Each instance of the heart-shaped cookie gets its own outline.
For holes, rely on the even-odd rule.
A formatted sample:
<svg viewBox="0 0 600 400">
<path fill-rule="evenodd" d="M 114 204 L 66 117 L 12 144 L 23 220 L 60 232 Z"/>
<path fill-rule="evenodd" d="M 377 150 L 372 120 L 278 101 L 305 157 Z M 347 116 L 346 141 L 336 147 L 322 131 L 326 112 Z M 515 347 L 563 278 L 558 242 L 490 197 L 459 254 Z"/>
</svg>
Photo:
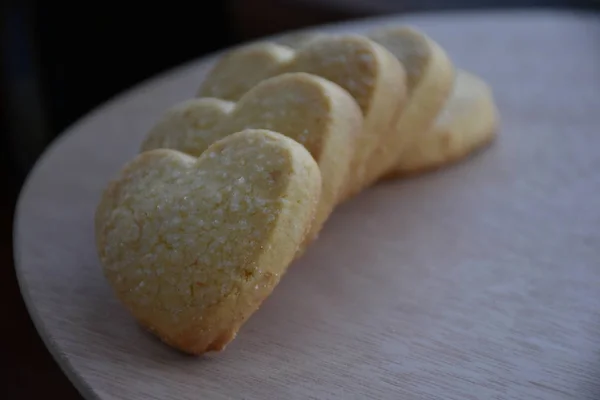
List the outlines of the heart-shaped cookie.
<svg viewBox="0 0 600 400">
<path fill-rule="evenodd" d="M 288 65 L 295 57 L 295 51 L 288 47 L 268 42 L 257 42 L 233 48 L 219 58 L 198 90 L 197 97 L 215 98 L 232 101 L 237 101 L 248 91 L 264 80 L 282 73 L 282 65 Z"/>
<path fill-rule="evenodd" d="M 423 146 L 421 140 L 433 126 L 437 116 L 444 106 L 452 89 L 455 77 L 455 70 L 452 62 L 442 47 L 424 33 L 416 29 L 406 26 L 384 28 L 370 33 L 368 37 L 385 47 L 389 51 L 400 61 L 405 68 L 407 75 L 408 102 L 397 120 L 394 130 L 403 140 L 395 150 L 399 151 L 397 159 L 399 172 L 403 171 L 405 158 L 413 158 L 417 148 Z"/>
<path fill-rule="evenodd" d="M 243 95 L 237 103 L 210 98 L 190 99 L 171 108 L 150 131 L 142 145 L 142 151 L 159 148 L 171 148 L 196 156 L 202 154 L 210 144 L 232 133 L 248 128 L 269 129 L 285 135 L 304 145 L 317 162 L 321 171 L 323 186 L 322 195 L 315 222 L 307 239 L 307 245 L 315 238 L 324 223 L 351 183 L 350 163 L 354 153 L 355 143 L 362 133 L 362 114 L 354 99 L 338 85 L 314 75 L 303 73 L 286 73 L 263 81 Z"/>
<path fill-rule="evenodd" d="M 97 248 L 105 275 L 121 301 L 138 321 L 167 343 L 183 351 L 194 354 L 223 349 L 235 336 L 237 331 L 275 287 L 291 262 L 311 225 L 320 195 L 321 181 L 319 168 L 306 149 L 295 141 L 280 134 L 264 130 L 246 130 L 231 135 L 214 143 L 198 158 L 170 149 L 154 150 L 142 153 L 125 166 L 104 192 L 96 212 L 95 223 Z"/>
<path fill-rule="evenodd" d="M 411 151 L 405 154 L 395 171 L 388 178 L 400 175 L 412 175 L 441 167 L 462 159 L 488 144 L 495 138 L 499 123 L 499 117 L 491 89 L 487 83 L 476 75 L 462 70 L 458 70 L 452 92 L 444 107 L 436 119 L 432 129 L 419 137 L 418 141 L 411 146 Z"/>
<path fill-rule="evenodd" d="M 378 149 L 371 158 L 375 161 L 382 156 L 381 152 L 393 152 L 397 158 L 397 171 L 399 175 L 403 174 L 406 164 L 415 163 L 421 149 L 429 143 L 430 137 L 427 133 L 433 126 L 438 115 L 444 106 L 451 92 L 454 82 L 455 70 L 452 62 L 443 48 L 427 35 L 419 30 L 408 26 L 393 26 L 379 29 L 368 34 L 367 37 L 381 45 L 397 58 L 406 70 L 407 102 L 396 122 L 393 133 L 398 138 L 393 147 L 389 146 Z M 293 48 L 299 49 L 306 46 L 312 41 L 323 41 L 329 34 L 317 32 L 308 32 L 283 36 L 277 43 L 284 43 Z M 394 176 L 394 168 L 386 177 Z"/>
<path fill-rule="evenodd" d="M 213 133 L 213 129 L 232 113 L 235 108 L 235 103 L 213 98 L 203 98 L 185 100 L 167 109 L 157 122 L 146 135 L 141 146 L 141 151 L 163 148 L 178 150 L 190 155 L 198 157 L 213 143 L 221 137 Z"/>
<path fill-rule="evenodd" d="M 360 106 L 364 116 L 364 134 L 359 137 L 352 163 L 353 182 L 345 194 L 344 198 L 350 197 L 371 184 L 390 169 L 396 160 L 395 153 L 382 150 L 397 148 L 398 137 L 390 134 L 391 129 L 404 105 L 406 88 L 404 69 L 395 57 L 377 43 L 359 35 L 328 35 L 311 40 L 296 50 L 273 43 L 257 43 L 235 49 L 220 59 L 209 73 L 198 91 L 198 96 L 237 100 L 246 92 L 268 76 L 290 72 L 305 72 L 323 77 L 337 84 L 348 91 Z M 371 157 L 378 148 L 381 154 L 377 157 Z M 247 68 L 253 72 L 246 74 Z"/>
</svg>

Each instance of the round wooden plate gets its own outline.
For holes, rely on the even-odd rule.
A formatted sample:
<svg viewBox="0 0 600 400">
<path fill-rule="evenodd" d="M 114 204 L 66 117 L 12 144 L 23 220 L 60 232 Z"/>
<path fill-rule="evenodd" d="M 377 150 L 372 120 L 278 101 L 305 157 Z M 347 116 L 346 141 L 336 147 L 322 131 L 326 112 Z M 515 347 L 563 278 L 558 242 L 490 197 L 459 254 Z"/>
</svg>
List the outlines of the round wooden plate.
<svg viewBox="0 0 600 400">
<path fill-rule="evenodd" d="M 86 397 L 101 399 L 359 399 L 370 398 L 395 399 L 597 399 L 600 395 L 600 24 L 598 15 L 550 12 L 446 14 L 369 20 L 327 27 L 331 30 L 358 32 L 385 24 L 407 23 L 421 28 L 444 46 L 458 66 L 479 74 L 492 85 L 503 122 L 498 139 L 488 150 L 450 168 L 413 179 L 380 184 L 340 207 L 305 257 L 295 264 L 258 313 L 244 326 L 238 338 L 222 353 L 194 359 L 171 350 L 139 328 L 116 300 L 101 273 L 94 247 L 93 214 L 103 186 L 137 151 L 142 136 L 164 110 L 175 102 L 191 97 L 214 58 L 194 62 L 144 84 L 110 102 L 76 124 L 48 149 L 28 179 L 19 201 L 15 229 L 17 269 L 24 299 L 44 340 L 73 382 Z"/>
</svg>

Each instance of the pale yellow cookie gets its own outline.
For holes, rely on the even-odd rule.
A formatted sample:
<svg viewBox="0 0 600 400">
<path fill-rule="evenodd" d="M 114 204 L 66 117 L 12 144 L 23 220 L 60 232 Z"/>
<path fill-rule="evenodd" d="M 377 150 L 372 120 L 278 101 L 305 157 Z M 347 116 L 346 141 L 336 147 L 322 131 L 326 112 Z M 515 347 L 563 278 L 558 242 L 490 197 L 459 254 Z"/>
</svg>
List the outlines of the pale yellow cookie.
<svg viewBox="0 0 600 400">
<path fill-rule="evenodd" d="M 239 100 L 241 96 L 263 80 L 278 75 L 281 71 L 281 65 L 286 65 L 294 59 L 295 53 L 293 49 L 268 42 L 257 42 L 235 48 L 231 50 L 218 59 L 199 89 L 196 97 L 210 97 L 233 101 Z"/>
<path fill-rule="evenodd" d="M 348 91 L 360 106 L 364 116 L 364 128 L 358 139 L 355 154 L 352 161 L 353 181 L 345 194 L 344 198 L 350 197 L 374 182 L 391 168 L 396 160 L 396 155 L 392 152 L 383 152 L 384 148 L 397 148 L 398 137 L 390 134 L 391 129 L 404 105 L 406 92 L 404 69 L 393 55 L 375 42 L 359 35 L 328 35 L 310 40 L 295 50 L 288 47 L 271 43 L 254 44 L 234 50 L 219 60 L 203 82 L 198 92 L 199 97 L 218 97 L 226 99 L 238 99 L 251 87 L 270 73 L 277 74 L 288 72 L 306 72 L 323 77 L 337 84 Z M 265 74 L 252 73 L 245 74 L 247 62 L 254 67 L 258 58 Z M 381 154 L 376 158 L 371 157 L 379 149 Z"/>
<path fill-rule="evenodd" d="M 188 100 L 171 108 L 150 131 L 142 145 L 142 151 L 159 148 L 169 148 L 179 150 L 195 156 L 201 155 L 210 144 L 232 133 L 248 128 L 260 128 L 272 130 L 285 135 L 304 145 L 317 162 L 321 170 L 323 186 L 321 201 L 311 233 L 307 238 L 307 245 L 315 238 L 351 182 L 350 163 L 354 153 L 356 139 L 361 134 L 363 123 L 360 108 L 351 96 L 339 86 L 325 79 L 306 73 L 286 73 L 263 81 L 243 95 L 237 103 L 205 98 Z"/>
<path fill-rule="evenodd" d="M 395 153 L 383 150 L 398 147 L 399 137 L 389 133 L 404 106 L 406 91 L 404 70 L 393 56 L 382 47 L 364 37 L 357 35 L 332 35 L 315 37 L 299 48 L 295 61 L 288 68 L 292 70 L 300 70 L 316 74 L 338 84 L 344 88 L 356 99 L 364 114 L 364 134 L 359 141 L 352 168 L 355 183 L 346 194 L 346 198 L 353 196 L 372 184 L 393 166 L 397 158 Z"/>
<path fill-rule="evenodd" d="M 279 37 L 274 40 L 275 43 L 289 47 L 295 49 L 297 49 L 301 47 L 311 40 L 328 35 L 331 35 L 331 33 L 325 33 L 317 31 L 311 30 L 306 31 L 294 32 L 283 35 Z"/>
<path fill-rule="evenodd" d="M 264 130 L 245 130 L 215 142 L 198 158 L 171 149 L 159 149 L 142 153 L 124 167 L 103 193 L 95 218 L 96 243 L 105 276 L 120 300 L 137 320 L 165 342 L 187 353 L 196 354 L 223 349 L 234 337 L 243 324 L 270 294 L 293 259 L 310 227 L 316 211 L 321 189 L 320 171 L 314 159 L 302 145 L 280 134 Z"/>
<path fill-rule="evenodd" d="M 408 101 L 395 125 L 394 132 L 400 139 L 396 148 L 392 149 L 397 155 L 396 160 L 401 165 L 408 152 L 412 152 L 411 145 L 420 146 L 419 142 L 425 133 L 429 131 L 451 92 L 455 75 L 455 70 L 452 62 L 442 47 L 424 33 L 409 27 L 401 26 L 382 29 L 367 35 L 373 40 L 382 45 L 396 57 L 403 65 L 407 74 Z"/>
<path fill-rule="evenodd" d="M 213 134 L 213 129 L 223 121 L 235 109 L 235 103 L 214 98 L 186 99 L 168 109 L 146 135 L 141 146 L 142 151 L 161 148 L 166 148 L 178 150 L 194 156 L 200 156 L 212 143 L 220 138 Z"/>
<path fill-rule="evenodd" d="M 423 32 L 407 26 L 395 26 L 384 28 L 371 32 L 367 36 L 384 47 L 400 61 L 406 71 L 407 97 L 407 102 L 395 124 L 391 134 L 396 140 L 389 146 L 380 147 L 372 156 L 369 162 L 376 163 L 388 153 L 396 157 L 398 167 L 402 173 L 404 166 L 403 158 L 412 158 L 413 148 L 418 148 L 428 143 L 428 139 L 424 136 L 431 128 L 449 96 L 453 86 L 455 71 L 453 64 L 443 48 Z M 282 37 L 280 41 L 294 48 L 301 48 L 316 40 L 322 40 L 327 34 L 316 32 L 308 32 L 289 35 Z M 424 143 L 419 143 L 423 137 Z"/>
<path fill-rule="evenodd" d="M 419 138 L 405 155 L 396 169 L 387 178 L 416 174 L 442 167 L 466 157 L 489 143 L 495 138 L 499 122 L 499 117 L 491 89 L 487 83 L 474 74 L 458 70 L 453 90 L 445 106 L 437 118 L 431 130 Z"/>
</svg>

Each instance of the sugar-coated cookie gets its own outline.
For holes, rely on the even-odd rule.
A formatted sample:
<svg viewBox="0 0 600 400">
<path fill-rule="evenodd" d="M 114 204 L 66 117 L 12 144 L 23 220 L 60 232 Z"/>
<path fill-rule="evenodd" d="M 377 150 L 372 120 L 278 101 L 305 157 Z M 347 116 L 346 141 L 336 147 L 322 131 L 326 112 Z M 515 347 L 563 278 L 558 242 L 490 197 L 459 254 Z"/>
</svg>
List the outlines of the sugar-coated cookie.
<svg viewBox="0 0 600 400">
<path fill-rule="evenodd" d="M 251 129 L 236 133 L 214 143 L 198 158 L 170 149 L 153 150 L 142 153 L 124 167 L 103 193 L 95 215 L 96 244 L 105 275 L 121 301 L 139 322 L 171 346 L 192 354 L 221 350 L 233 339 L 240 328 L 270 294 L 291 262 L 311 225 L 320 196 L 321 182 L 319 167 L 306 149 L 295 141 L 275 132 Z"/>
<path fill-rule="evenodd" d="M 285 135 L 304 145 L 317 162 L 321 170 L 323 187 L 320 205 L 310 234 L 307 238 L 307 245 L 315 238 L 330 214 L 352 182 L 350 168 L 356 141 L 362 132 L 363 123 L 361 110 L 354 99 L 339 86 L 323 78 L 308 73 L 286 73 L 262 81 L 243 95 L 237 103 L 211 98 L 190 99 L 176 105 L 166 112 L 148 134 L 141 147 L 143 151 L 159 148 L 169 148 L 182 151 L 195 156 L 202 154 L 210 144 L 232 133 L 248 128 L 268 129 Z"/>
<path fill-rule="evenodd" d="M 235 103 L 215 98 L 196 98 L 183 101 L 167 109 L 146 135 L 140 148 L 143 151 L 161 148 L 174 149 L 198 157 L 215 141 L 223 137 L 213 133 L 215 128 L 235 110 Z"/>
<path fill-rule="evenodd" d="M 372 155 L 373 163 L 382 156 L 381 152 L 390 152 L 396 155 L 399 173 L 403 173 L 406 163 L 413 163 L 415 159 L 415 149 L 428 145 L 430 138 L 425 136 L 435 123 L 437 116 L 445 105 L 454 84 L 455 74 L 455 69 L 451 60 L 443 48 L 423 32 L 407 26 L 395 26 L 382 28 L 367 34 L 367 37 L 383 46 L 398 59 L 406 71 L 407 101 L 395 124 L 392 135 L 397 139 L 392 146 L 382 147 Z M 284 43 L 293 48 L 302 48 L 312 41 L 323 39 L 328 34 L 316 32 L 305 32 L 283 36 L 279 42 Z M 410 161 L 404 162 L 405 157 Z M 386 174 L 387 179 L 391 174 Z"/>
<path fill-rule="evenodd" d="M 373 32 L 368 35 L 371 39 L 382 45 L 398 59 L 406 70 L 408 95 L 407 103 L 395 124 L 394 132 L 401 140 L 395 149 L 398 162 L 402 165 L 402 160 L 411 149 L 412 143 L 419 142 L 422 135 L 428 132 L 433 125 L 437 116 L 443 107 L 452 89 L 455 76 L 455 70 L 452 62 L 442 47 L 424 33 L 411 27 L 403 26 L 384 28 Z"/>
<path fill-rule="evenodd" d="M 387 178 L 416 174 L 445 166 L 466 157 L 492 141 L 496 136 L 499 123 L 499 116 L 493 97 L 492 91 L 488 84 L 478 76 L 462 70 L 458 70 L 451 95 L 443 109 L 436 119 L 434 125 L 430 131 L 420 137 L 405 155 L 398 166 Z"/>
<path fill-rule="evenodd" d="M 297 49 L 305 45 L 308 41 L 317 39 L 322 37 L 331 36 L 332 33 L 316 31 L 314 30 L 302 30 L 300 31 L 295 31 L 280 36 L 274 39 L 274 42 L 280 45 L 289 47 L 293 49 Z"/>
<path fill-rule="evenodd" d="M 360 106 L 364 116 L 364 125 L 362 133 L 358 138 L 354 157 L 352 162 L 353 180 L 344 197 L 350 197 L 373 183 L 391 168 L 396 160 L 395 153 L 382 150 L 396 148 L 399 137 L 389 134 L 404 104 L 406 97 L 405 70 L 395 57 L 383 47 L 361 35 L 328 35 L 308 41 L 297 49 L 273 43 L 257 43 L 233 50 L 218 61 L 202 83 L 197 95 L 201 97 L 214 97 L 237 100 L 248 90 L 270 74 L 279 74 L 289 72 L 304 72 L 320 76 L 337 84 L 349 92 Z M 246 74 L 247 64 L 251 66 L 251 70 L 263 68 L 264 74 L 254 73 Z M 381 154 L 377 157 L 371 157 L 379 149 Z"/>
<path fill-rule="evenodd" d="M 291 48 L 267 42 L 257 42 L 234 48 L 218 59 L 197 92 L 197 97 L 204 97 L 217 98 L 232 101 L 237 101 L 247 92 L 263 80 L 282 73 L 281 66 L 292 62 L 295 57 L 295 51 Z"/>
</svg>

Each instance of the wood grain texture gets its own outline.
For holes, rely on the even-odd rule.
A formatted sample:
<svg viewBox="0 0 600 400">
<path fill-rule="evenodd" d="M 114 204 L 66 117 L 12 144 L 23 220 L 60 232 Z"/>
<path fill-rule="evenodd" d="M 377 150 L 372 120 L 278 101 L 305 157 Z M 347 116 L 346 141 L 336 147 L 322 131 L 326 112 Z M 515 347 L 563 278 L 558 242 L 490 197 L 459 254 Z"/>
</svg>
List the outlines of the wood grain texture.
<svg viewBox="0 0 600 400">
<path fill-rule="evenodd" d="M 197 359 L 175 353 L 142 331 L 116 301 L 102 275 L 93 244 L 93 213 L 103 185 L 136 152 L 143 135 L 165 108 L 191 95 L 212 60 L 197 61 L 134 89 L 77 123 L 48 150 L 30 177 L 20 197 L 15 228 L 17 269 L 25 300 L 42 336 L 71 379 L 87 397 L 102 399 L 364 399 L 600 399 L 600 138 L 598 120 L 600 105 L 600 19 L 596 15 L 521 12 L 490 14 L 450 14 L 358 22 L 329 28 L 356 31 L 391 22 L 412 23 L 443 44 L 457 65 L 484 77 L 493 87 L 503 122 L 499 138 L 489 150 L 451 168 L 414 179 L 381 184 L 338 208 L 306 256 L 295 264 L 274 293 L 225 352 Z"/>
</svg>

